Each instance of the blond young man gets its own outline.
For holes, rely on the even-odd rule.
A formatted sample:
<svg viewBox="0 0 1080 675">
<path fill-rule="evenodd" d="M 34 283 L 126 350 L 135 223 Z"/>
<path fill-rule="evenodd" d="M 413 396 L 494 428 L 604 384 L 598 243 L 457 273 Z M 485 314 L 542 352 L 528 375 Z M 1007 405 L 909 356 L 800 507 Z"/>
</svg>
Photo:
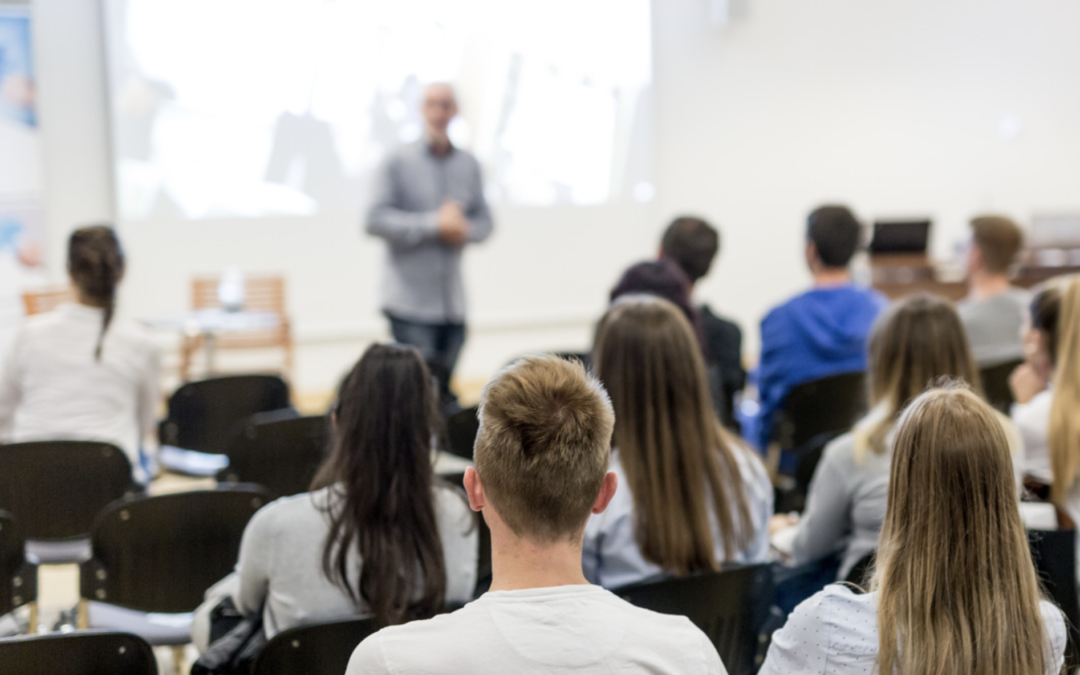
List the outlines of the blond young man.
<svg viewBox="0 0 1080 675">
<path fill-rule="evenodd" d="M 484 389 L 480 409 L 481 428 L 475 446 L 476 468 L 466 470 L 465 485 L 472 508 L 481 512 L 491 530 L 493 581 L 490 592 L 454 613 L 382 630 L 364 641 L 353 654 L 346 675 L 466 673 L 636 673 L 723 674 L 727 673 L 709 639 L 685 618 L 663 615 L 637 608 L 585 580 L 581 566 L 584 526 L 590 515 L 603 512 L 617 489 L 617 476 L 608 470 L 614 416 L 606 391 L 578 364 L 552 357 L 535 357 L 520 360 L 497 375 Z"/>
<path fill-rule="evenodd" d="M 1021 338 L 1021 329 L 1030 299 L 1028 292 L 1011 284 L 1010 269 L 1023 245 L 1023 231 L 1013 220 L 999 216 L 979 216 L 971 221 L 971 241 L 966 261 L 968 280 L 968 295 L 956 305 L 968 334 L 975 360 L 980 367 L 989 367 L 1023 358 L 1024 354 Z"/>
</svg>

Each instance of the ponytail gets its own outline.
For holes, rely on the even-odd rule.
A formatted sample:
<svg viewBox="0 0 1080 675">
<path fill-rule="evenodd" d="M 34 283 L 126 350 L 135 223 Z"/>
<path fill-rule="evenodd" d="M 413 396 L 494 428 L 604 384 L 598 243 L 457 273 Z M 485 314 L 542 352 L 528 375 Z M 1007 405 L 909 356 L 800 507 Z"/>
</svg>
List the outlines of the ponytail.
<svg viewBox="0 0 1080 675">
<path fill-rule="evenodd" d="M 1053 331 L 1049 333 L 1054 369 L 1052 402 L 1048 435 L 1049 451 L 1054 478 L 1051 497 L 1056 504 L 1062 504 L 1080 476 L 1080 420 L 1076 412 L 1080 407 L 1080 277 L 1073 276 L 1064 285 L 1043 291 L 1033 302 L 1033 309 L 1041 299 L 1044 308 L 1049 305 L 1048 317 L 1053 319 Z M 1041 330 L 1039 317 L 1033 315 L 1033 325 Z"/>
<path fill-rule="evenodd" d="M 84 227 L 73 232 L 69 240 L 68 263 L 69 274 L 82 295 L 101 305 L 104 310 L 102 326 L 95 350 L 95 359 L 100 362 L 104 338 L 115 312 L 116 289 L 124 272 L 124 254 L 114 230 L 106 225 Z"/>
</svg>

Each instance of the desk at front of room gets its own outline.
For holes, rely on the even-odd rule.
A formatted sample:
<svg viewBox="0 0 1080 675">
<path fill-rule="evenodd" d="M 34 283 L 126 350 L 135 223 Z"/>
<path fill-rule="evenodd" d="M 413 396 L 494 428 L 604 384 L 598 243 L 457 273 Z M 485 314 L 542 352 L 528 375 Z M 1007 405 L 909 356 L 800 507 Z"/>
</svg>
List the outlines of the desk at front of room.
<svg viewBox="0 0 1080 675">
<path fill-rule="evenodd" d="M 967 285 L 965 280 L 937 265 L 925 254 L 888 254 L 871 256 L 870 262 L 872 286 L 892 300 L 922 292 L 936 294 L 954 301 L 962 299 L 967 293 Z M 1060 251 L 1059 256 L 1048 256 L 1045 251 L 1025 253 L 1013 279 L 1013 284 L 1022 288 L 1031 288 L 1051 278 L 1063 275 L 1080 273 L 1080 249 Z"/>
</svg>

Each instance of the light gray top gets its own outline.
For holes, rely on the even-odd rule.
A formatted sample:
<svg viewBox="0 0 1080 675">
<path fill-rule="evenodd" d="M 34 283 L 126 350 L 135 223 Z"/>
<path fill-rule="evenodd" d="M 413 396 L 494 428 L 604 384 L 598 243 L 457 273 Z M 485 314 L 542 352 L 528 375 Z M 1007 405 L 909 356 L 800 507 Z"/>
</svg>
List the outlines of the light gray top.
<svg viewBox="0 0 1080 675">
<path fill-rule="evenodd" d="M 608 591 L 588 584 L 489 592 L 462 609 L 427 620 L 386 628 L 365 639 L 354 652 L 344 675 L 505 675 L 577 674 L 582 675 L 648 674 L 657 675 L 725 675 L 726 671 L 713 644 L 704 633 L 685 617 L 661 614 L 634 606 Z"/>
<path fill-rule="evenodd" d="M 604 512 L 591 516 L 586 526 L 583 548 L 583 572 L 589 581 L 611 589 L 642 581 L 662 574 L 665 570 L 643 557 L 636 536 L 633 496 L 619 457 L 619 453 L 616 449 L 612 454 L 610 469 L 618 475 L 618 487 L 615 495 Z M 750 564 L 767 561 L 769 552 L 768 522 L 773 512 L 773 488 L 763 464 L 751 451 L 737 444 L 733 449 L 739 468 L 748 502 L 753 530 L 749 544 L 745 549 L 736 551 L 730 562 Z M 710 509 L 710 517 L 715 556 L 720 562 L 724 560 L 724 540 L 715 513 Z"/>
<path fill-rule="evenodd" d="M 843 579 L 861 558 L 877 549 L 878 541 L 886 510 L 891 458 L 891 442 L 887 444 L 890 450 L 879 455 L 868 448 L 861 459 L 856 461 L 854 435 L 848 432 L 827 445 L 809 486 L 806 505 L 792 548 L 793 562 L 800 564 L 821 558 L 839 549 L 844 550 L 838 578 Z"/>
<path fill-rule="evenodd" d="M 976 300 L 967 298 L 957 303 L 958 313 L 967 331 L 974 358 L 980 367 L 988 367 L 1023 358 L 1023 348 L 1021 342 L 1021 328 L 1030 300 L 1029 292 L 1018 288 L 1011 289 L 991 298 Z"/>
<path fill-rule="evenodd" d="M 140 446 L 156 429 L 156 408 L 160 400 L 160 367 L 161 351 L 151 335 L 138 324 L 114 317 L 104 337 L 100 362 L 94 353 L 101 331 L 104 310 L 80 304 L 63 304 L 52 311 L 27 318 L 7 357 L 0 378 L 0 442 L 17 442 L 41 440 L 86 440 L 109 442 L 121 448 L 131 463 L 135 480 L 143 482 L 147 479 L 140 462 Z"/>
<path fill-rule="evenodd" d="M 455 147 L 447 156 L 435 157 L 424 140 L 404 147 L 389 157 L 379 171 L 372 203 L 367 215 L 366 232 L 385 240 L 388 244 L 381 296 L 381 309 L 399 318 L 428 323 L 458 323 L 464 321 L 466 308 L 461 268 L 462 248 L 446 245 L 437 235 L 437 211 L 446 199 L 452 199 L 460 203 L 470 226 L 469 243 L 485 241 L 493 231 L 493 222 L 484 196 L 480 165 L 470 153 Z"/>
<path fill-rule="evenodd" d="M 330 499 L 340 499 L 331 493 L 331 488 L 278 499 L 259 510 L 246 527 L 235 573 L 207 592 L 207 599 L 196 613 L 198 618 L 192 628 L 194 641 L 201 647 L 205 644 L 209 612 L 225 595 L 231 595 L 239 611 L 249 616 L 264 606 L 264 626 L 268 638 L 297 625 L 351 618 L 363 613 L 340 587 L 332 583 L 322 571 L 323 548 L 330 529 L 324 509 Z M 436 487 L 434 492 L 437 523 L 445 560 L 448 602 L 463 603 L 472 598 L 476 580 L 478 549 L 478 532 L 473 515 L 464 497 L 458 490 L 448 487 Z M 352 567 L 356 574 L 350 580 L 355 586 L 361 570 L 359 551 L 354 549 Z"/>
<path fill-rule="evenodd" d="M 878 672 L 877 665 L 879 638 L 877 619 L 877 592 L 856 596 L 848 586 L 836 584 L 827 587 L 799 605 L 790 616 L 785 626 L 774 634 L 767 656 L 759 675 L 861 675 Z M 1061 672 L 1067 638 L 1067 633 L 1062 613 L 1051 603 L 1044 600 L 1039 603 L 1047 635 L 1047 674 Z"/>
</svg>

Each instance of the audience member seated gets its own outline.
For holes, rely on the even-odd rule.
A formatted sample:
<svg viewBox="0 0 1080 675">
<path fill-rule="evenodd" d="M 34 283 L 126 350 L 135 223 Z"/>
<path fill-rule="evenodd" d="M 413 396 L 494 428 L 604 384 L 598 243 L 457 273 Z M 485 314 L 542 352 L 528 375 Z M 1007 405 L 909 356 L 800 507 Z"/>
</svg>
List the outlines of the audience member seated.
<svg viewBox="0 0 1080 675">
<path fill-rule="evenodd" d="M 1067 635 L 1062 612 L 1042 599 L 1013 485 L 1009 443 L 991 408 L 976 395 L 962 388 L 945 388 L 924 393 L 907 409 L 898 425 L 894 444 L 887 513 L 869 593 L 859 596 L 847 585 L 831 585 L 799 606 L 773 638 L 761 675 L 894 673 L 901 675 L 1049 674 L 1062 672 Z"/>
<path fill-rule="evenodd" d="M 967 257 L 968 296 L 956 305 L 968 334 L 975 360 L 980 367 L 988 367 L 1024 358 L 1020 337 L 1022 322 L 1030 297 L 1027 291 L 1011 286 L 1008 274 L 1023 243 L 1023 233 L 1019 226 L 1010 219 L 998 216 L 982 216 L 971 220 L 972 237 Z"/>
<path fill-rule="evenodd" d="M 809 487 L 806 506 L 791 548 L 792 563 L 804 564 L 843 549 L 839 578 L 843 579 L 859 560 L 876 549 L 885 513 L 895 425 L 906 404 L 924 391 L 928 384 L 942 377 L 962 379 L 978 392 L 979 374 L 958 315 L 947 301 L 931 295 L 911 296 L 891 306 L 876 322 L 869 341 L 869 390 L 871 410 L 851 431 L 828 444 Z M 1006 418 L 997 416 L 1000 425 L 1015 439 L 1017 434 Z M 789 523 L 786 515 L 774 518 L 773 530 Z"/>
<path fill-rule="evenodd" d="M 1051 281 L 1033 297 L 1025 329 L 1026 362 L 1014 372 L 1009 381 L 1016 400 L 1011 414 L 1024 440 L 1026 452 L 1025 474 L 1045 485 L 1051 485 L 1050 499 L 1064 509 L 1074 523 L 1080 523 L 1080 357 L 1080 277 L 1073 276 L 1062 280 Z"/>
<path fill-rule="evenodd" d="M 814 279 L 814 288 L 792 299 L 768 313 L 761 325 L 761 355 L 756 377 L 760 406 L 757 419 L 743 430 L 745 436 L 764 451 L 771 437 L 773 417 L 792 388 L 802 383 L 842 373 L 863 371 L 866 367 L 866 338 L 874 320 L 888 302 L 880 293 L 854 285 L 849 265 L 861 242 L 863 228 L 850 210 L 842 206 L 824 206 L 812 212 L 808 218 L 806 260 Z"/>
<path fill-rule="evenodd" d="M 608 468 L 614 419 L 611 404 L 601 385 L 585 373 L 581 364 L 552 357 L 537 357 L 520 360 L 494 377 L 484 390 L 480 407 L 480 431 L 475 448 L 476 468 L 466 470 L 465 483 L 472 507 L 482 513 L 491 530 L 493 582 L 489 592 L 457 612 L 381 631 L 366 639 L 353 654 L 346 675 L 375 675 L 391 673 L 512 673 L 524 675 L 546 673 L 622 673 L 689 674 L 726 672 L 710 640 L 686 618 L 659 614 L 635 607 L 602 588 L 587 583 L 581 568 L 583 530 L 590 513 L 602 513 L 616 492 L 618 479 Z"/>
<path fill-rule="evenodd" d="M 627 296 L 616 302 L 601 322 L 593 352 L 595 372 L 609 392 L 616 413 L 611 466 L 621 486 L 605 511 L 590 518 L 585 531 L 583 562 L 586 579 L 610 589 L 666 574 L 684 576 L 692 572 L 718 570 L 724 562 L 751 563 L 766 561 L 769 551 L 768 524 L 773 508 L 773 490 L 767 472 L 756 454 L 723 428 L 710 408 L 704 364 L 696 349 L 690 326 L 675 306 L 663 300 L 646 296 Z"/>
<path fill-rule="evenodd" d="M 116 292 L 125 270 L 124 254 L 114 230 L 105 226 L 82 227 L 71 234 L 68 247 L 68 272 L 77 294 L 76 302 L 62 305 L 54 311 L 27 318 L 9 353 L 0 380 L 0 441 L 13 442 L 40 440 L 89 440 L 109 442 L 121 448 L 131 461 L 136 481 L 145 482 L 149 477 L 139 450 L 155 429 L 159 397 L 160 350 L 148 332 L 132 322 L 115 319 Z"/>
<path fill-rule="evenodd" d="M 729 428 L 734 424 L 733 406 L 737 395 L 745 386 L 746 375 L 742 360 L 742 332 L 738 325 L 715 314 L 708 304 L 701 304 L 698 309 L 706 343 L 707 355 L 716 371 L 717 389 L 720 394 L 722 419 Z M 692 287 L 709 272 L 720 246 L 719 232 L 706 221 L 696 217 L 684 216 L 675 219 L 664 233 L 661 244 L 660 257 L 673 261 L 686 275 Z"/>
<path fill-rule="evenodd" d="M 636 263 L 627 269 L 609 295 L 610 302 L 615 303 L 619 298 L 629 295 L 648 295 L 662 298 L 676 305 L 690 323 L 699 350 L 705 358 L 709 358 L 700 313 L 691 304 L 690 295 L 691 281 L 677 264 L 666 259 Z"/>
<path fill-rule="evenodd" d="M 193 642 L 205 650 L 211 609 L 228 596 L 245 617 L 262 613 L 267 637 L 299 625 L 371 615 L 383 626 L 435 615 L 449 602 L 462 603 L 471 599 L 476 579 L 478 528 L 461 491 L 433 478 L 431 441 L 437 415 L 437 397 L 432 378 L 419 352 L 413 347 L 390 344 L 371 346 L 344 381 L 333 414 L 332 451 L 313 481 L 314 491 L 277 500 L 258 511 L 245 529 L 236 571 L 210 589 L 193 626 Z"/>
</svg>

